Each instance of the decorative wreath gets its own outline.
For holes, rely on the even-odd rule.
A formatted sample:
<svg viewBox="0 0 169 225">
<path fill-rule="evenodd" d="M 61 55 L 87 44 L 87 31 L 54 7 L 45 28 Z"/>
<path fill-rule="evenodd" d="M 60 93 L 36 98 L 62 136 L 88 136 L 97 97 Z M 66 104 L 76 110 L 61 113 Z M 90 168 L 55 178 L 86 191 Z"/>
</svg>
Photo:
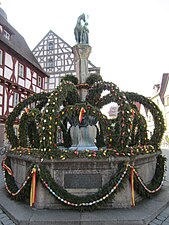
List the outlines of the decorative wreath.
<svg viewBox="0 0 169 225">
<path fill-rule="evenodd" d="M 78 114 L 81 108 L 85 108 L 88 115 L 93 116 L 99 121 L 101 129 L 100 133 L 102 136 L 100 143 L 103 143 L 103 146 L 99 145 L 99 149 L 103 147 L 112 150 L 121 156 L 122 152 L 124 156 L 131 154 L 131 148 L 136 149 L 140 149 L 151 148 L 151 146 L 158 150 L 165 130 L 164 121 L 162 114 L 158 107 L 149 99 L 135 93 L 125 92 L 120 91 L 118 87 L 115 84 L 107 82 L 97 82 L 88 88 L 88 94 L 84 103 L 80 102 L 78 98 L 77 99 L 79 84 L 77 86 L 70 82 L 63 81 L 61 85 L 56 88 L 52 93 L 43 93 L 35 94 L 17 105 L 7 119 L 6 126 L 7 135 L 14 149 L 22 148 L 35 148 L 41 153 L 49 154 L 56 149 L 59 150 L 58 142 L 56 144 L 56 136 L 59 128 L 64 133 L 65 141 L 62 145 L 66 147 L 66 142 L 68 135 L 64 124 L 64 120 L 71 117 L 74 113 Z M 145 106 L 153 115 L 155 127 L 153 136 L 148 141 L 147 134 L 147 126 L 144 118 L 133 103 L 134 102 L 138 102 Z M 112 120 L 108 119 L 105 115 L 103 115 L 100 109 L 111 102 L 116 102 L 118 105 L 118 114 L 116 119 Z M 20 116 L 19 131 L 20 135 L 19 138 L 15 135 L 13 126 Z M 100 97 L 104 90 L 109 91 L 107 95 Z M 29 110 L 31 104 L 35 104 L 35 108 Z M 70 93 L 74 93 L 71 97 L 71 106 L 69 99 Z M 62 110 L 59 109 L 63 106 Z M 72 96 L 75 96 L 74 100 Z"/>
</svg>

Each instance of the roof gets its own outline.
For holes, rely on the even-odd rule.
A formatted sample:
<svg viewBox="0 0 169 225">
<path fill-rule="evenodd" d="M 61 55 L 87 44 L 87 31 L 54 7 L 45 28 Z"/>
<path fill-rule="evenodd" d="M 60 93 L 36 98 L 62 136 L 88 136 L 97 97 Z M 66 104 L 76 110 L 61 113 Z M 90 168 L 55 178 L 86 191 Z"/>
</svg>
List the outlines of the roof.
<svg viewBox="0 0 169 225">
<path fill-rule="evenodd" d="M 57 73 L 55 70 L 55 74 L 66 74 L 68 71 L 68 73 L 75 72 L 74 63 L 74 55 L 72 51 L 72 47 L 58 35 L 54 32 L 51 30 L 49 30 L 49 31 L 36 46 L 32 51 L 35 56 L 39 62 L 39 63 L 44 62 L 44 58 L 48 56 L 48 53 L 45 53 L 44 49 L 44 45 L 47 45 L 48 40 L 49 41 L 53 41 L 54 45 L 54 49 L 55 51 L 49 56 L 54 56 L 58 55 L 59 57 L 58 61 L 60 62 L 61 55 L 65 55 L 66 54 L 67 56 L 64 63 L 61 65 L 57 66 L 57 58 L 55 64 L 55 68 L 58 68 Z M 91 63 L 92 62 L 88 60 L 88 66 L 89 72 L 96 71 L 100 74 L 100 68 Z M 65 65 L 70 68 L 66 70 L 65 66 Z M 64 70 L 63 68 L 64 66 Z"/>
<path fill-rule="evenodd" d="M 0 13 L 0 25 L 2 25 L 11 35 L 11 39 L 9 40 L 4 37 L 2 33 L 0 33 L 0 41 L 1 41 L 6 45 L 8 46 L 24 58 L 30 63 L 40 70 L 41 72 L 45 73 L 45 72 L 41 67 L 37 60 L 31 51 L 22 35 L 17 32 L 8 22 Z"/>
<path fill-rule="evenodd" d="M 2 15 L 7 21 L 7 15 L 5 11 L 0 7 L 0 15 Z"/>
<path fill-rule="evenodd" d="M 169 74 L 168 73 L 164 73 L 166 74 L 163 74 L 161 84 L 159 95 L 163 104 L 164 104 L 164 94 L 165 94 L 169 79 Z"/>
</svg>

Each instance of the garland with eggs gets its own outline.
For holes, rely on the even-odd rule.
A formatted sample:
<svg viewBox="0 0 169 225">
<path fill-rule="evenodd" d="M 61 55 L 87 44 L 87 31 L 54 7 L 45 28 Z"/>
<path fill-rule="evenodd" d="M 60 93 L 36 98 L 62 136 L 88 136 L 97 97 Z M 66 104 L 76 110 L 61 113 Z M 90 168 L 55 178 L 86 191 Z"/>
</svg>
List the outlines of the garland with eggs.
<svg viewBox="0 0 169 225">
<path fill-rule="evenodd" d="M 104 147 L 115 152 L 128 156 L 131 152 L 131 148 L 136 149 L 145 148 L 145 147 L 158 150 L 165 130 L 164 121 L 162 114 L 158 107 L 149 99 L 135 93 L 127 93 L 120 91 L 118 87 L 115 84 L 107 82 L 98 82 L 89 87 L 89 94 L 87 95 L 86 102 L 82 103 L 72 99 L 73 105 L 70 105 L 66 102 L 68 93 L 77 93 L 73 96 L 78 96 L 78 88 L 72 83 L 63 81 L 61 85 L 51 93 L 43 93 L 35 94 L 17 105 L 7 118 L 6 126 L 7 136 L 14 150 L 31 148 L 46 155 L 50 154 L 50 151 L 59 150 L 59 146 L 56 140 L 58 129 L 61 129 L 64 134 L 64 142 L 67 143 L 66 139 L 69 135 L 64 125 L 64 120 L 71 118 L 74 114 L 78 115 L 82 107 L 85 109 L 87 114 L 95 117 L 99 122 L 101 128 L 100 132 L 104 138 L 104 146 L 98 145 L 100 150 Z M 153 136 L 148 141 L 146 129 L 146 123 L 144 118 L 133 104 L 134 100 L 145 106 L 153 115 L 155 127 Z M 116 102 L 118 105 L 118 113 L 117 118 L 113 120 L 109 119 L 101 113 L 101 108 L 111 102 Z M 20 116 L 19 132 L 20 134 L 19 139 L 14 132 L 13 126 Z M 110 93 L 98 99 L 99 93 L 101 93 L 105 90 L 109 91 Z M 59 110 L 65 101 L 66 103 L 63 109 Z M 35 108 L 28 107 L 33 103 L 35 104 Z"/>
<path fill-rule="evenodd" d="M 30 206 L 33 207 L 36 200 L 36 184 L 39 180 L 45 188 L 58 200 L 63 204 L 80 210 L 92 210 L 101 206 L 105 202 L 113 198 L 120 190 L 124 188 L 124 184 L 129 180 L 131 185 L 132 191 L 132 206 L 135 206 L 135 202 L 134 191 L 135 191 L 144 198 L 153 195 L 158 192 L 161 188 L 164 180 L 165 164 L 166 158 L 161 155 L 160 154 L 157 158 L 156 170 L 153 178 L 150 184 L 145 184 L 143 180 L 140 176 L 136 168 L 131 163 L 127 163 L 121 162 L 118 166 L 117 172 L 110 179 L 99 191 L 93 194 L 82 197 L 77 196 L 70 193 L 64 189 L 64 188 L 57 184 L 51 176 L 50 173 L 43 164 L 35 164 L 30 167 L 27 173 L 27 176 L 24 181 L 18 189 L 18 187 L 15 182 L 15 177 L 11 168 L 10 159 L 7 157 L 3 159 L 2 164 L 2 168 L 4 177 L 4 181 L 6 189 L 9 194 L 13 199 L 20 200 L 26 200 L 30 198 Z"/>
</svg>

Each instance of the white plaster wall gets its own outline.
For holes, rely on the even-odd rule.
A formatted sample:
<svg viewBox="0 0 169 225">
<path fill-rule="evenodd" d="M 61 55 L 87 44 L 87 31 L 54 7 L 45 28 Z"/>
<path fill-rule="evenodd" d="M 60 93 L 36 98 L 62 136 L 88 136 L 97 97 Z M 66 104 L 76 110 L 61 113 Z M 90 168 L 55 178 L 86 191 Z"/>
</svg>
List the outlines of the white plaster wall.
<svg viewBox="0 0 169 225">
<path fill-rule="evenodd" d="M 18 80 L 18 60 L 15 65 L 14 74 L 17 82 Z"/>
<path fill-rule="evenodd" d="M 32 80 L 32 84 L 36 85 L 37 81 L 37 80 L 33 78 Z"/>
<path fill-rule="evenodd" d="M 31 85 L 33 86 L 33 91 L 36 92 L 36 86 L 35 85 Z"/>
<path fill-rule="evenodd" d="M 25 86 L 28 90 L 30 88 L 31 82 L 31 81 L 26 79 L 26 83 Z"/>
<path fill-rule="evenodd" d="M 13 96 L 12 94 L 9 100 L 9 105 L 12 106 L 13 106 Z"/>
<path fill-rule="evenodd" d="M 6 67 L 5 68 L 4 73 L 4 77 L 8 79 L 10 79 L 12 74 L 12 70 Z"/>
<path fill-rule="evenodd" d="M 24 79 L 19 78 L 19 80 L 18 84 L 24 87 Z"/>
<path fill-rule="evenodd" d="M 33 76 L 33 78 L 37 79 L 37 75 L 34 71 Z"/>
<path fill-rule="evenodd" d="M 5 90 L 4 94 L 5 92 L 4 97 L 4 114 L 6 112 L 7 108 L 7 95 Z"/>
<path fill-rule="evenodd" d="M 41 91 L 42 90 L 38 87 L 36 87 L 36 93 L 40 93 Z"/>
<path fill-rule="evenodd" d="M 0 76 L 3 76 L 3 70 L 4 69 L 0 68 Z"/>
<path fill-rule="evenodd" d="M 3 94 L 3 87 L 4 86 L 0 85 L 0 94 Z"/>
</svg>

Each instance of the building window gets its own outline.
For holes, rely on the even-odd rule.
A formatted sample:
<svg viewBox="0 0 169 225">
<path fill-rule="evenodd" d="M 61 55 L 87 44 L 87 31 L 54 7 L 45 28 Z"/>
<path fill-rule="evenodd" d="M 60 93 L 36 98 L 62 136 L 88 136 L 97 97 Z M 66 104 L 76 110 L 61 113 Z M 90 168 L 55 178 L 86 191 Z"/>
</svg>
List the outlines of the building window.
<svg viewBox="0 0 169 225">
<path fill-rule="evenodd" d="M 20 63 L 19 62 L 18 71 L 18 75 L 23 78 L 24 78 L 24 66 Z"/>
<path fill-rule="evenodd" d="M 2 49 L 1 51 L 0 49 L 0 65 L 2 65 L 3 53 Z"/>
<path fill-rule="evenodd" d="M 13 104 L 14 108 L 19 102 L 19 97 L 20 99 L 19 93 L 14 92 L 13 99 L 14 100 Z"/>
<path fill-rule="evenodd" d="M 53 50 L 54 49 L 54 45 L 53 41 L 49 41 L 51 42 L 48 42 L 48 50 Z"/>
<path fill-rule="evenodd" d="M 10 40 L 10 35 L 11 37 L 10 33 L 5 30 L 3 32 L 4 37 L 9 40 Z"/>
<path fill-rule="evenodd" d="M 41 87 L 42 87 L 42 79 L 39 75 L 38 77 L 38 86 Z"/>
<path fill-rule="evenodd" d="M 49 60 L 48 58 L 47 64 L 47 68 L 55 67 L 54 66 L 54 61 L 51 57 Z"/>
</svg>

